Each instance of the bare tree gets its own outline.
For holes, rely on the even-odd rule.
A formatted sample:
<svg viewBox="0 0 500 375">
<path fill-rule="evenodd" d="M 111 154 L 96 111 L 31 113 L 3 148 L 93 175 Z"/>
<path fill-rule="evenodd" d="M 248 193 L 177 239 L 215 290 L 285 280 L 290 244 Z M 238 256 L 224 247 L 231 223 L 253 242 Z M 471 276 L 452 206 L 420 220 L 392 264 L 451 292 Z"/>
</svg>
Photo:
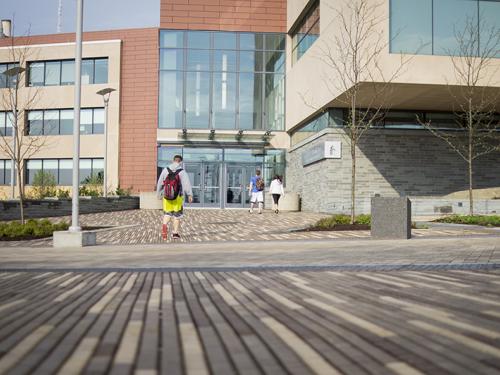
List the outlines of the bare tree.
<svg viewBox="0 0 500 375">
<path fill-rule="evenodd" d="M 474 215 L 473 191 L 474 187 L 473 178 L 473 165 L 475 160 L 483 156 L 500 150 L 500 120 L 495 113 L 500 97 L 500 88 L 494 86 L 499 83 L 494 81 L 498 76 L 499 64 L 494 62 L 494 58 L 500 56 L 500 27 L 493 27 L 486 29 L 485 23 L 473 18 L 467 18 L 463 29 L 455 29 L 456 50 L 446 50 L 451 59 L 455 80 L 453 84 L 447 83 L 447 87 L 453 102 L 456 123 L 454 131 L 440 129 L 430 120 L 419 119 L 420 123 L 434 135 L 441 139 L 466 162 L 468 170 L 469 215 Z"/>
<path fill-rule="evenodd" d="M 0 101 L 0 109 L 7 111 L 8 120 L 12 126 L 12 134 L 6 134 L 2 133 L 0 136 L 0 150 L 15 163 L 11 165 L 11 169 L 15 167 L 16 173 L 16 180 L 20 203 L 20 222 L 24 224 L 24 209 L 23 204 L 25 196 L 24 181 L 25 161 L 44 148 L 47 144 L 47 138 L 42 136 L 30 136 L 24 124 L 29 110 L 34 109 L 40 97 L 40 89 L 35 87 L 25 87 L 27 63 L 29 59 L 33 58 L 31 49 L 28 44 L 16 46 L 15 38 L 11 36 L 11 43 L 9 47 L 9 63 L 13 63 L 14 67 L 8 70 L 5 78 L 7 79 L 7 88 L 1 90 Z M 27 42 L 29 38 L 22 38 L 22 42 Z"/>
<path fill-rule="evenodd" d="M 389 43 L 389 36 L 386 31 L 385 24 L 388 18 L 384 12 L 384 2 L 372 0 L 344 0 L 336 2 L 340 5 L 336 7 L 329 5 L 335 14 L 334 27 L 339 29 L 329 41 L 325 35 L 326 41 L 320 46 L 320 53 L 318 57 L 323 61 L 333 74 L 324 75 L 324 82 L 339 106 L 347 109 L 348 115 L 344 122 L 344 137 L 349 146 L 351 158 L 351 223 L 354 223 L 356 210 L 356 150 L 361 139 L 365 132 L 374 125 L 389 108 L 390 103 L 389 98 L 392 91 L 392 84 L 402 71 L 411 58 L 401 55 L 398 63 L 391 69 L 382 69 L 382 60 L 387 54 Z"/>
</svg>

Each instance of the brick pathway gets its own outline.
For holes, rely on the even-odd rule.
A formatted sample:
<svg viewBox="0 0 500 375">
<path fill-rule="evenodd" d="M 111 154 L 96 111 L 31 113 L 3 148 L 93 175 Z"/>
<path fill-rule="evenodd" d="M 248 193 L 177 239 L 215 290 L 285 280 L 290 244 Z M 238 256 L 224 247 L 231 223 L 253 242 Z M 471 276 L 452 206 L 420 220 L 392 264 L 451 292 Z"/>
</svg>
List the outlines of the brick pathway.
<svg viewBox="0 0 500 375">
<path fill-rule="evenodd" d="M 251 215 L 245 210 L 191 210 L 187 209 L 182 226 L 182 238 L 179 242 L 236 241 L 259 240 L 307 240 L 330 239 L 348 239 L 369 238 L 369 231 L 292 232 L 292 230 L 309 226 L 327 215 L 311 213 L 285 212 L 278 215 L 266 210 L 261 216 L 255 213 Z M 113 227 L 97 230 L 97 238 L 98 244 L 148 244 L 163 243 L 160 233 L 160 228 L 162 215 L 160 210 L 133 210 L 128 211 L 81 215 L 81 225 L 99 227 Z M 500 236 L 500 231 L 494 232 L 493 230 L 462 227 L 452 228 L 447 227 L 441 228 L 437 228 L 413 230 L 413 237 L 488 235 L 496 233 Z M 0 246 L 8 247 L 31 246 L 51 246 L 51 238 L 32 241 L 6 242 L 0 242 Z M 54 221 L 71 221 L 69 217 L 50 219 Z"/>
<path fill-rule="evenodd" d="M 0 374 L 217 374 L 409 374 L 498 374 L 500 370 L 500 270 L 356 272 L 321 271 L 316 272 L 304 269 L 295 271 L 183 272 L 0 272 Z"/>
</svg>

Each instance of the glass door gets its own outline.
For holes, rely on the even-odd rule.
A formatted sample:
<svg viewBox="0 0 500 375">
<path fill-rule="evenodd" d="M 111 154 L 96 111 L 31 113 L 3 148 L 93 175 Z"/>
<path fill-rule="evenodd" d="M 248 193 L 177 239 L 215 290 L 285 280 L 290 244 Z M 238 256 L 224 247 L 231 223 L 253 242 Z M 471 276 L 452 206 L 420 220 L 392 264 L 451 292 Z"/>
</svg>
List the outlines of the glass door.
<svg viewBox="0 0 500 375">
<path fill-rule="evenodd" d="M 254 173 L 261 165 L 236 165 L 226 164 L 225 183 L 225 207 L 230 208 L 242 208 L 249 207 L 250 196 L 248 189 L 251 177 L 256 174 Z"/>
<path fill-rule="evenodd" d="M 220 173 L 220 163 L 214 162 L 193 162 L 184 164 L 185 169 L 191 181 L 193 193 L 193 200 L 192 207 L 220 207 L 220 186 L 221 182 Z"/>
</svg>

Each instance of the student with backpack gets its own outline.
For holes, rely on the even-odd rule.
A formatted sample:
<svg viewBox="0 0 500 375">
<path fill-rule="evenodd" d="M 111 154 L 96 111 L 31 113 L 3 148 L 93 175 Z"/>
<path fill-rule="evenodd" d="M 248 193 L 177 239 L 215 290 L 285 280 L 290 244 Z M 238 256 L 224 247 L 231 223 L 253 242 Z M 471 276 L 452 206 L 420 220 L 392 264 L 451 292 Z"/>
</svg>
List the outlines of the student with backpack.
<svg viewBox="0 0 500 375">
<path fill-rule="evenodd" d="M 182 167 L 182 156 L 175 155 L 171 164 L 166 168 L 164 168 L 157 182 L 157 192 L 158 198 L 163 200 L 163 209 L 164 213 L 162 229 L 162 237 L 165 241 L 168 237 L 168 225 L 171 219 L 173 219 L 173 224 L 172 239 L 180 239 L 179 228 L 180 230 L 180 221 L 183 216 L 183 210 L 184 196 L 187 196 L 188 202 L 192 204 L 193 198 L 192 189 L 188 174 Z"/>
<path fill-rule="evenodd" d="M 254 204 L 258 203 L 258 214 L 262 214 L 263 203 L 264 201 L 264 197 L 263 193 L 265 186 L 263 178 L 261 176 L 261 171 L 256 169 L 256 175 L 251 178 L 249 187 L 249 191 L 251 194 L 250 204 L 250 208 L 249 213 L 253 213 Z"/>
</svg>

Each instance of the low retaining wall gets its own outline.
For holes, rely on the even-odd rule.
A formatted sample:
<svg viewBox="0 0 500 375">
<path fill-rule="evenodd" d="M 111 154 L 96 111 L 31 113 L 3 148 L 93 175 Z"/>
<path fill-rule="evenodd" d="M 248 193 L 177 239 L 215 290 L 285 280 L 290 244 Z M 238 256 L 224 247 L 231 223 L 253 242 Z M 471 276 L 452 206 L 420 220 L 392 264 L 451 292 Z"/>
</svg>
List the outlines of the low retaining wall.
<svg viewBox="0 0 500 375">
<path fill-rule="evenodd" d="M 139 209 L 139 197 L 111 197 L 107 198 L 99 197 L 80 198 L 79 203 L 79 210 L 81 215 L 82 214 L 117 211 Z M 39 218 L 71 215 L 72 203 L 71 199 L 45 199 L 41 200 L 24 200 L 24 208 L 25 218 Z M 15 220 L 19 219 L 20 213 L 19 201 L 15 200 L 0 201 L 0 221 Z"/>
</svg>

